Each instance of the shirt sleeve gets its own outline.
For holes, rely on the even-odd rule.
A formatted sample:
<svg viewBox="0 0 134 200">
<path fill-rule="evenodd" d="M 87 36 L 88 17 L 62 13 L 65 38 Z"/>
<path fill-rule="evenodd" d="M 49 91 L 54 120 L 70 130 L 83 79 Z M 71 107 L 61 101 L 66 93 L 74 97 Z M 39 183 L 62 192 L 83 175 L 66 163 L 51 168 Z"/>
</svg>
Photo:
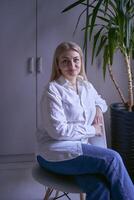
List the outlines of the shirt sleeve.
<svg viewBox="0 0 134 200">
<path fill-rule="evenodd" d="M 92 90 L 93 96 L 95 100 L 95 105 L 100 107 L 103 113 L 107 111 L 107 107 L 108 107 L 105 100 L 101 97 L 91 83 L 90 82 L 90 86 Z"/>
<path fill-rule="evenodd" d="M 45 128 L 50 136 L 54 139 L 59 140 L 80 140 L 86 138 L 93 137 L 95 134 L 95 130 L 94 126 L 90 125 L 83 125 L 85 124 L 67 122 L 66 115 L 65 115 L 62 103 L 62 98 L 58 90 L 57 89 L 54 85 L 51 85 L 46 91 L 42 97 L 41 106 L 43 121 Z"/>
</svg>

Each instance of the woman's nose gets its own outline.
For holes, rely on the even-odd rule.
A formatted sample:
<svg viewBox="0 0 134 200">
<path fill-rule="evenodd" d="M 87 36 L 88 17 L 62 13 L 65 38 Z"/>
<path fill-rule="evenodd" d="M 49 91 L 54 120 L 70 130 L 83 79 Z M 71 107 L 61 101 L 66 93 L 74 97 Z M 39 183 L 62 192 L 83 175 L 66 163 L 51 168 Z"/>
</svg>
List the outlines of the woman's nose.
<svg viewBox="0 0 134 200">
<path fill-rule="evenodd" d="M 73 60 L 71 61 L 70 62 L 70 68 L 75 68 L 75 64 Z"/>
</svg>

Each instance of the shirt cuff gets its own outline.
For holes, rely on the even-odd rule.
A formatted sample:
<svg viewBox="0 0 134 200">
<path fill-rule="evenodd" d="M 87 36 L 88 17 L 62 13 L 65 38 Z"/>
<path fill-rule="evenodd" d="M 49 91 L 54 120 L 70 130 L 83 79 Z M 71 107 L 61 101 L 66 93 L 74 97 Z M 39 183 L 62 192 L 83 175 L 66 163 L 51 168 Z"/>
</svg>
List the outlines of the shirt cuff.
<svg viewBox="0 0 134 200">
<path fill-rule="evenodd" d="M 101 109 L 103 113 L 106 112 L 107 108 L 107 105 L 96 104 L 95 106 L 97 106 Z"/>
<path fill-rule="evenodd" d="M 93 126 L 87 126 L 86 129 L 87 135 L 91 137 L 95 136 L 96 132 L 95 127 Z"/>
</svg>

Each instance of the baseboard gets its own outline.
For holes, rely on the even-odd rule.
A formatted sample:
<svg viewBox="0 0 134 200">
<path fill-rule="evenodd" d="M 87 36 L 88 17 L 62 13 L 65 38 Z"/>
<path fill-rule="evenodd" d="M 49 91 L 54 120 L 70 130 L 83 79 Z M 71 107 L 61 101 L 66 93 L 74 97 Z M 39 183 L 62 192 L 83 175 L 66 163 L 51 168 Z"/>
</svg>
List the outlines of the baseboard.
<svg viewBox="0 0 134 200">
<path fill-rule="evenodd" d="M 35 154 L 33 153 L 29 154 L 22 154 L 8 155 L 0 155 L 0 163 L 11 163 L 26 162 L 34 162 L 35 160 Z"/>
</svg>

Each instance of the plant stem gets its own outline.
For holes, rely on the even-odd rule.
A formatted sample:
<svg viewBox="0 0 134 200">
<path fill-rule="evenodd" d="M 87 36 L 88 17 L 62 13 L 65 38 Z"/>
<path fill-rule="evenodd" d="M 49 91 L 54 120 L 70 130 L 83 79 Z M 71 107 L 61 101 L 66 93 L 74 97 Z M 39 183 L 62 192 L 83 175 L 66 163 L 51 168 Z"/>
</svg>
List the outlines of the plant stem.
<svg viewBox="0 0 134 200">
<path fill-rule="evenodd" d="M 132 107 L 134 103 L 133 92 L 132 76 L 132 71 L 130 61 L 130 55 L 129 57 L 126 53 L 125 55 L 125 60 L 127 69 L 128 79 L 128 101 L 129 111 L 132 111 Z"/>
<path fill-rule="evenodd" d="M 114 77 L 111 65 L 109 63 L 108 67 L 109 73 L 112 80 L 115 86 L 115 88 L 116 88 L 123 103 L 126 104 L 126 100 L 117 82 Z"/>
</svg>

